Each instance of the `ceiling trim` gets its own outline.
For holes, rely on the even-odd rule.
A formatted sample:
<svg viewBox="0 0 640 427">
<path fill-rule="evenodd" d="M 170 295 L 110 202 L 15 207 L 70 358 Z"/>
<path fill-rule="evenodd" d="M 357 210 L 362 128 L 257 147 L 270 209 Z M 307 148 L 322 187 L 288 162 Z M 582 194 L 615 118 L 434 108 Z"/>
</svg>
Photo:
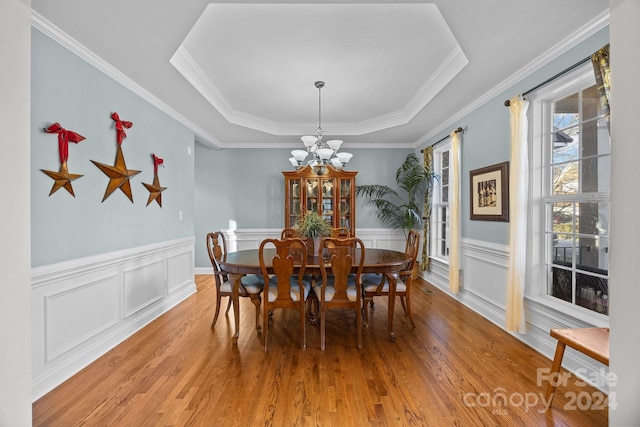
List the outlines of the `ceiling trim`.
<svg viewBox="0 0 640 427">
<path fill-rule="evenodd" d="M 350 135 L 362 135 L 405 124 L 411 120 L 470 62 L 458 44 L 417 92 L 402 109 L 386 114 L 355 123 L 325 123 L 325 129 L 331 129 L 331 134 Z M 185 48 L 180 45 L 169 61 L 198 92 L 230 123 L 275 135 L 298 135 L 305 134 L 312 125 L 308 123 L 280 123 L 233 108 L 220 91 Z"/>
<path fill-rule="evenodd" d="M 183 46 L 179 46 L 174 54 L 169 61 L 198 92 L 229 122 L 241 126 L 276 135 L 278 135 L 278 124 L 262 117 L 234 109 L 198 64 Z"/>
<path fill-rule="evenodd" d="M 458 121 L 484 104 L 498 96 L 545 65 L 549 63 L 597 32 L 609 25 L 609 10 L 606 10 L 577 30 L 568 37 L 557 44 L 552 48 L 535 59 L 515 73 L 474 101 L 470 103 L 463 109 L 446 121 L 414 142 L 413 147 L 417 149 L 422 146 L 426 146 L 429 140 L 438 136 L 455 126 Z"/>
<path fill-rule="evenodd" d="M 404 110 L 364 121 L 359 124 L 360 133 L 353 135 L 359 135 L 373 132 L 408 123 L 448 84 L 452 81 L 455 76 L 469 63 L 468 59 L 458 44 L 456 47 L 423 85 L 408 103 Z"/>
<path fill-rule="evenodd" d="M 221 143 L 213 136 L 179 113 L 155 96 L 73 38 L 32 9 L 31 12 L 31 23 L 32 27 L 49 37 L 53 40 L 105 74 L 157 108 L 170 116 L 194 132 L 199 137 L 201 142 L 206 142 L 215 147 L 220 147 Z"/>
<path fill-rule="evenodd" d="M 365 142 L 360 143 L 356 142 L 344 142 L 339 149 L 344 152 L 348 149 L 396 149 L 403 148 L 414 149 L 415 145 L 409 142 L 405 143 L 394 143 L 391 145 L 387 143 Z M 255 149 L 258 148 L 275 148 L 298 149 L 305 149 L 302 143 L 299 139 L 297 143 L 292 143 L 290 138 L 287 143 L 286 141 L 275 143 L 267 143 L 261 142 L 259 145 L 255 142 L 235 143 L 231 146 L 222 146 L 221 148 Z"/>
</svg>

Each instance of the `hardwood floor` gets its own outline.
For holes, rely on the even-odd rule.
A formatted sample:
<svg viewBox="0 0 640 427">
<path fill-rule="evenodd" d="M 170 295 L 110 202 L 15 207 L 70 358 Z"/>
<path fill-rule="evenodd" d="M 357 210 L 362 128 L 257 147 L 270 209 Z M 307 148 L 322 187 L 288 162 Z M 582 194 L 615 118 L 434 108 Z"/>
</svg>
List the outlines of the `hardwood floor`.
<svg viewBox="0 0 640 427">
<path fill-rule="evenodd" d="M 214 312 L 215 291 L 210 275 L 197 275 L 197 293 L 149 325 L 33 404 L 33 426 L 234 426 L 273 425 L 361 426 L 365 425 L 470 426 L 606 426 L 608 421 L 606 409 L 577 410 L 572 408 L 572 397 L 582 392 L 594 397 L 600 392 L 590 387 L 579 387 L 572 375 L 567 385 L 559 386 L 551 409 L 547 412 L 542 401 L 547 382 L 537 384 L 536 369 L 551 367 L 551 361 L 419 278 L 411 294 L 417 328 L 414 333 L 400 303 L 396 304 L 395 323 L 397 343 L 387 341 L 386 298 L 376 298 L 368 329 L 363 332 L 363 350 L 357 351 L 354 314 L 334 310 L 328 314 L 326 351 L 320 351 L 319 324 L 307 324 L 307 350 L 300 350 L 299 315 L 295 310 L 277 310 L 270 324 L 268 353 L 261 350 L 260 337 L 254 328 L 254 307 L 249 301 L 241 300 L 241 331 L 238 346 L 232 345 L 233 315 L 226 317 L 222 311 L 214 331 L 209 328 Z"/>
</svg>

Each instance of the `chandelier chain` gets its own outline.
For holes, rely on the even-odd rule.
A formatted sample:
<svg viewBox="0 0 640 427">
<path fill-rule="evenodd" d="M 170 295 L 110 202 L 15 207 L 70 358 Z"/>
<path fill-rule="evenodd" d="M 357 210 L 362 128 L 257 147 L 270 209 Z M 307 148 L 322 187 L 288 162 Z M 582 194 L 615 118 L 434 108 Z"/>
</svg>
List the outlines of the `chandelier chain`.
<svg viewBox="0 0 640 427">
<path fill-rule="evenodd" d="M 317 131 L 319 137 L 318 146 L 320 146 L 323 132 L 321 125 L 321 91 L 324 85 L 324 82 L 320 81 L 319 81 L 315 83 L 315 84 L 318 89 L 319 93 L 318 96 L 319 112 L 318 117 L 319 115 L 319 123 Z"/>
</svg>

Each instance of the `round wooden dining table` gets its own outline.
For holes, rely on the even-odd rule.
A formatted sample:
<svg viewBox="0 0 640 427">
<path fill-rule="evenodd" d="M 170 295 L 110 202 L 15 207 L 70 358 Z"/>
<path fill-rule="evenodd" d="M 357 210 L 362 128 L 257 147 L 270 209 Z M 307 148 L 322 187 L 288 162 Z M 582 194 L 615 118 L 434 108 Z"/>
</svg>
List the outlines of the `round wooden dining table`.
<svg viewBox="0 0 640 427">
<path fill-rule="evenodd" d="M 387 277 L 389 284 L 388 325 L 389 341 L 395 342 L 396 338 L 393 328 L 393 318 L 395 303 L 396 283 L 398 278 L 398 274 L 411 259 L 403 252 L 385 249 L 365 248 L 365 253 L 363 273 L 381 273 Z M 235 332 L 232 338 L 233 343 L 237 344 L 239 336 L 239 289 L 241 277 L 247 274 L 261 274 L 258 248 L 227 253 L 226 259 L 220 263 L 221 269 L 229 274 L 229 279 L 232 284 L 232 299 L 234 314 Z M 319 257 L 308 256 L 304 274 L 316 275 L 320 273 Z M 264 250 L 265 265 L 269 273 L 272 273 L 271 261 L 276 252 L 272 248 Z M 354 262 L 360 257 L 354 256 Z M 358 266 L 354 265 L 354 272 Z"/>
</svg>

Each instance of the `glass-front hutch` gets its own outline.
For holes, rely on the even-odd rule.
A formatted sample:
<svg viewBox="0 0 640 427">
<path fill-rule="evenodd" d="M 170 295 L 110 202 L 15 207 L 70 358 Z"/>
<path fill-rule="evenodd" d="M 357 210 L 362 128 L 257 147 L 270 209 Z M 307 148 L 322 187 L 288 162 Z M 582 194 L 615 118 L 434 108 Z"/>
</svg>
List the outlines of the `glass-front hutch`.
<svg viewBox="0 0 640 427">
<path fill-rule="evenodd" d="M 322 175 L 317 175 L 311 166 L 306 166 L 294 171 L 283 172 L 285 180 L 285 228 L 292 228 L 300 217 L 307 211 L 316 211 L 335 228 L 343 227 L 349 229 L 352 236 L 355 235 L 355 181 L 356 171 L 337 170 L 330 166 L 326 166 L 326 172 Z"/>
</svg>

